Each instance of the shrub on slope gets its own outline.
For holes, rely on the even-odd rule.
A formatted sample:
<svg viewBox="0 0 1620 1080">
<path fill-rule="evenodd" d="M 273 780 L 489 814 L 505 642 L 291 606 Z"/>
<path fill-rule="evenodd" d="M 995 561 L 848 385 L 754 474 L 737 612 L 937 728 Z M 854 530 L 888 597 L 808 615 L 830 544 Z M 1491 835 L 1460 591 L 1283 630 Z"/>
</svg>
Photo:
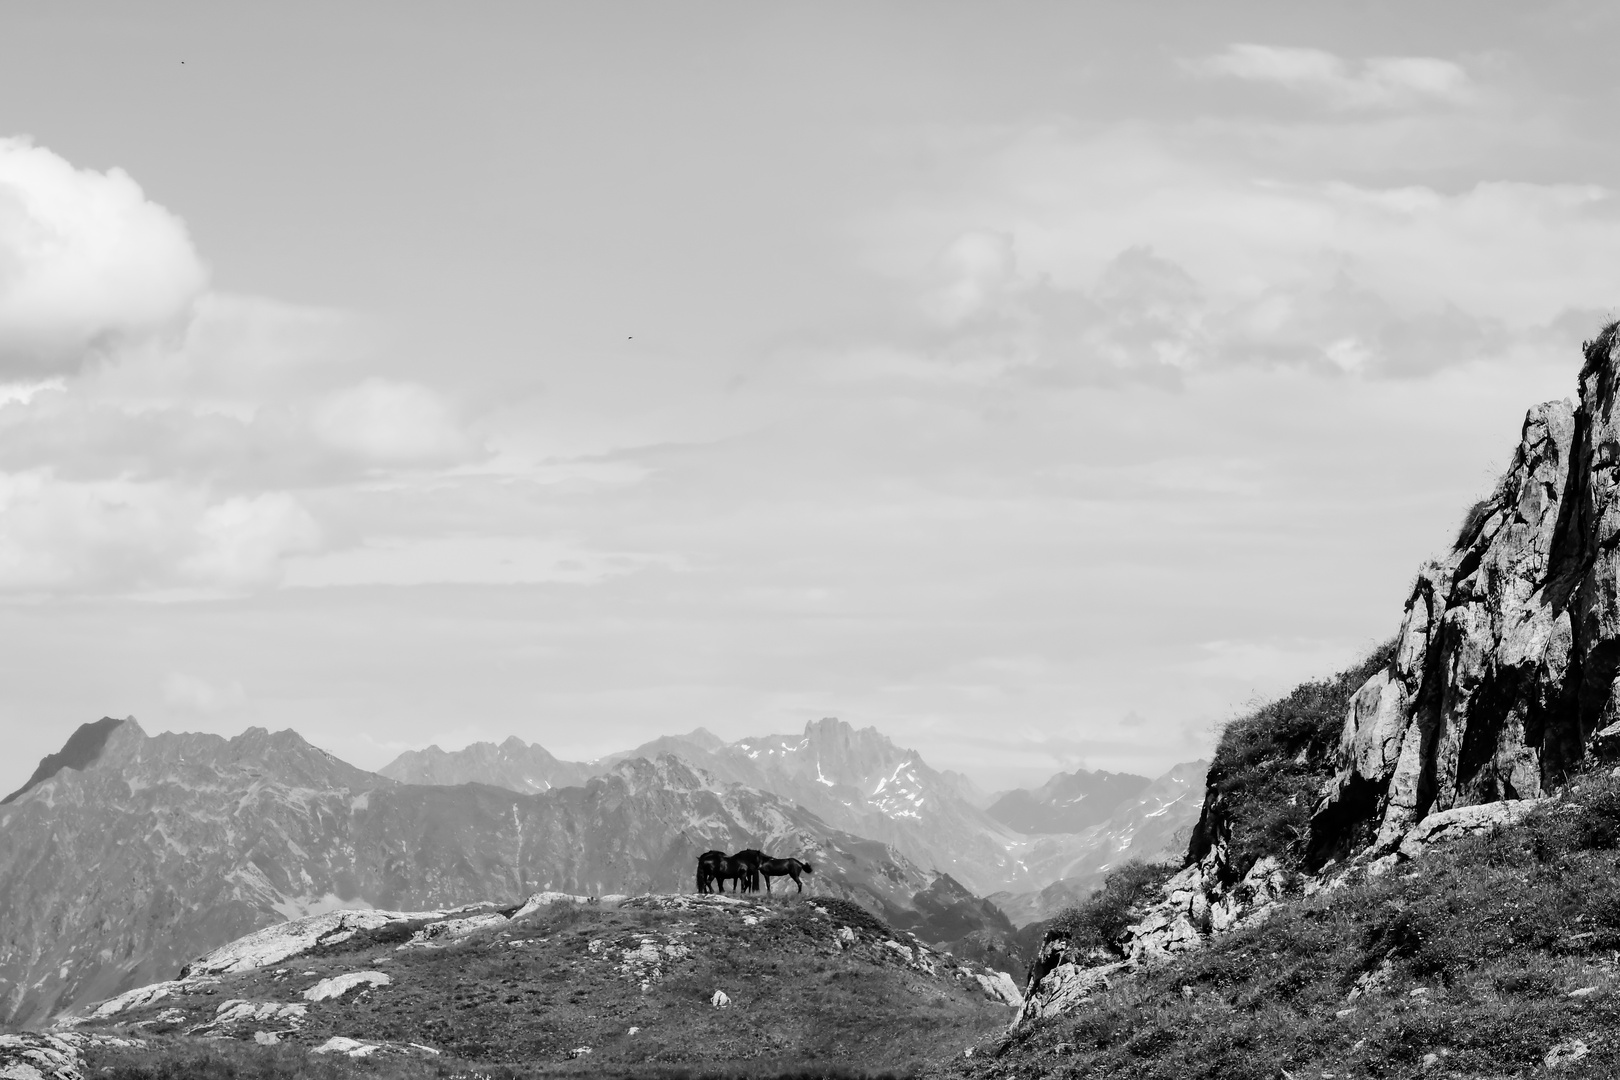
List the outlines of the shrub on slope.
<svg viewBox="0 0 1620 1080">
<path fill-rule="evenodd" d="M 1351 699 L 1368 679 L 1392 660 L 1395 644 L 1393 639 L 1375 648 L 1364 661 L 1326 680 L 1305 682 L 1286 695 L 1230 722 L 1223 731 L 1208 773 L 1205 807 L 1189 851 L 1189 862 L 1202 858 L 1224 834 L 1229 858 L 1228 869 L 1234 880 L 1242 877 L 1261 857 L 1273 855 L 1287 868 L 1301 868 L 1305 861 L 1311 813 L 1322 786 L 1332 773 L 1332 759 Z"/>
<path fill-rule="evenodd" d="M 1087 900 L 1060 913 L 1048 923 L 1045 938 L 1046 942 L 1063 941 L 1065 952 L 1078 956 L 1094 956 L 1100 959 L 1113 959 L 1108 954 L 1128 926 L 1138 918 L 1140 905 L 1160 898 L 1160 887 L 1175 872 L 1176 866 L 1132 860 L 1108 874 L 1102 887 L 1094 891 Z"/>
</svg>

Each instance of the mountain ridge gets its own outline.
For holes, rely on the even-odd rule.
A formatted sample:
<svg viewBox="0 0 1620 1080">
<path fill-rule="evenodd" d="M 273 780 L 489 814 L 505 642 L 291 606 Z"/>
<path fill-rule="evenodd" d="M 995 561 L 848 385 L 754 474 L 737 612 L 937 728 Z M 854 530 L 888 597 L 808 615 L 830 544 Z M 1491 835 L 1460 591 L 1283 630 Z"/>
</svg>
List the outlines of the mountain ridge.
<svg viewBox="0 0 1620 1080">
<path fill-rule="evenodd" d="M 71 734 L 61 750 L 43 757 L 30 777 L 20 787 L 0 800 L 0 805 L 8 804 L 65 768 L 81 771 L 99 758 L 107 739 L 115 728 L 126 721 L 104 716 L 101 720 L 84 723 Z"/>
<path fill-rule="evenodd" d="M 769 791 L 807 808 L 840 829 L 888 842 L 917 864 L 948 874 L 978 894 L 1028 893 L 1053 883 L 1024 856 L 1035 838 L 993 814 L 990 798 L 962 774 L 932 769 L 917 750 L 899 746 L 874 727 L 856 728 L 843 720 L 829 717 L 807 722 L 801 733 L 746 737 L 727 744 L 702 727 L 685 735 L 668 735 L 581 766 L 599 769 L 632 756 L 668 751 L 725 780 Z M 1001 804 L 1018 804 L 1021 791 L 1060 840 L 1041 846 L 1036 866 L 1056 858 L 1050 852 L 1064 846 L 1061 834 L 1087 835 L 1152 781 L 1122 773 L 1059 772 L 1037 787 L 1000 793 Z M 479 772 L 470 754 L 456 775 L 520 789 L 495 769 Z M 409 774 L 395 762 L 383 767 L 382 773 L 402 780 Z M 1089 791 L 1099 797 L 1089 808 L 1074 796 Z M 1085 842 L 1078 842 L 1069 859 L 1079 858 Z"/>
<path fill-rule="evenodd" d="M 0 810 L 0 1020 L 34 1022 L 61 1008 L 169 976 L 190 953 L 275 921 L 345 906 L 418 909 L 553 889 L 587 894 L 689 889 L 694 856 L 706 849 L 758 847 L 811 859 L 817 872 L 806 880 L 807 894 L 852 898 L 897 924 L 931 934 L 917 899 L 939 881 L 886 844 L 842 830 L 773 794 L 722 781 L 673 756 L 624 761 L 584 784 L 530 795 L 488 785 L 430 786 L 404 784 L 346 764 L 289 730 L 250 729 L 231 739 L 209 734 L 146 733 L 129 719 L 111 727 L 96 759 L 83 770 L 59 769 Z"/>
<path fill-rule="evenodd" d="M 1011 790 L 1002 794 L 987 809 L 988 815 L 1025 834 L 1080 832 L 1107 819 L 1120 804 L 1138 794 L 1152 782 L 1151 778 L 1134 774 L 1078 769 L 1071 773 L 1059 772 L 1038 787 Z"/>
</svg>

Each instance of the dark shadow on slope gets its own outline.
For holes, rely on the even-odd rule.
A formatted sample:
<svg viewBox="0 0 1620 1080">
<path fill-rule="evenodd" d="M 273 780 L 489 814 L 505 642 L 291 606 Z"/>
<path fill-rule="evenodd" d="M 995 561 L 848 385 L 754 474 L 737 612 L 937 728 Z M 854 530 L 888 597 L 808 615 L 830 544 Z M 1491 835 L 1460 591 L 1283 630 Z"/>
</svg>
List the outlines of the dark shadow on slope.
<svg viewBox="0 0 1620 1080">
<path fill-rule="evenodd" d="M 61 750 L 42 759 L 29 779 L 24 785 L 0 801 L 0 805 L 9 804 L 34 787 L 56 775 L 64 768 L 83 770 L 98 759 L 112 731 L 126 721 L 105 716 L 100 720 L 82 725 L 71 735 Z"/>
</svg>

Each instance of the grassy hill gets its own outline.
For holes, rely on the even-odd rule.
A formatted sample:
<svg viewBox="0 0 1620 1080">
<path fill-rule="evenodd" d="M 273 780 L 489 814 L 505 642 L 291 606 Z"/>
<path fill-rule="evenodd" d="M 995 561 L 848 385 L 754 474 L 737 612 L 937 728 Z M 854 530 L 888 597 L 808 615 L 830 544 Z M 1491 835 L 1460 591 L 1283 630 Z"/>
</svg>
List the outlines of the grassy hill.
<svg viewBox="0 0 1620 1080">
<path fill-rule="evenodd" d="M 1620 1077 L 1620 822 L 1620 777 L 1596 770 L 1582 775 L 1515 825 L 1499 827 L 1369 878 L 1359 871 L 1280 908 L 1262 924 L 1212 938 L 1204 948 L 1115 981 L 1071 1013 L 1036 1022 L 994 1049 L 935 1068 L 935 1075 L 967 1078 L 1070 1076 L 1148 1080 L 1276 1080 L 1280 1077 L 1395 1078 Z M 1094 899 L 1098 918 L 1078 918 L 1080 926 L 1104 923 L 1117 897 Z"/>
<path fill-rule="evenodd" d="M 339 1076 L 839 1076 L 913 1071 L 999 1035 L 1012 1011 L 986 991 L 981 966 L 938 953 L 851 903 L 831 898 L 754 901 L 683 896 L 653 896 L 597 905 L 559 902 L 507 920 L 482 916 L 489 924 L 457 937 L 422 920 L 393 921 L 263 968 L 193 981 L 160 998 L 75 1027 L 77 1033 L 125 1033 L 145 1040 L 141 1047 L 100 1046 L 87 1049 L 87 1075 L 112 1077 Z M 377 980 L 327 1000 L 308 1001 L 312 989 L 341 976 Z M 311 1054 L 336 1036 L 364 1055 Z"/>
</svg>

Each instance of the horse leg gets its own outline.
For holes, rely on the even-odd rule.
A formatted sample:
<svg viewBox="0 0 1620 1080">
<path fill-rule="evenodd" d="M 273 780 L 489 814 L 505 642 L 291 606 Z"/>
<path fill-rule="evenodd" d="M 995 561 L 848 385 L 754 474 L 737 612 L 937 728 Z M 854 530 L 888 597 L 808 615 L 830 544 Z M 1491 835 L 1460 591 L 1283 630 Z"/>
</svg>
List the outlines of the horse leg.
<svg viewBox="0 0 1620 1080">
<path fill-rule="evenodd" d="M 796 868 L 792 873 L 792 879 L 797 887 L 799 893 L 802 893 L 802 883 L 800 880 L 799 874 Z"/>
</svg>

